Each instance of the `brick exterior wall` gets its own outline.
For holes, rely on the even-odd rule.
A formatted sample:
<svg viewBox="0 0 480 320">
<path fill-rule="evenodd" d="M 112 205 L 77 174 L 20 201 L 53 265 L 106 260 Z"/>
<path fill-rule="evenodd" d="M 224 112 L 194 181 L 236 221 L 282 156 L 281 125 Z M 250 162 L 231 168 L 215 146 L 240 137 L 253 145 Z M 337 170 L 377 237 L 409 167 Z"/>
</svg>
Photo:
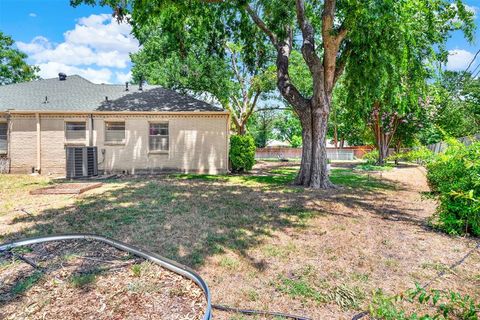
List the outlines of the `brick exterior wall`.
<svg viewBox="0 0 480 320">
<path fill-rule="evenodd" d="M 90 123 L 88 115 L 82 114 L 40 114 L 41 174 L 65 175 L 65 146 L 71 142 L 65 141 L 65 121 L 85 121 L 87 125 L 87 132 L 85 141 L 75 141 L 75 144 L 89 145 L 89 133 L 92 132 L 92 145 L 98 147 L 98 154 L 99 170 L 106 172 L 148 173 L 169 170 L 184 172 L 221 173 L 228 171 L 228 114 L 224 113 L 212 114 L 159 114 L 137 115 L 93 114 L 93 128 L 90 132 Z M 37 163 L 37 121 L 34 114 L 25 115 L 15 114 L 10 117 L 10 132 L 9 157 L 11 161 L 11 173 L 30 173 Z M 149 150 L 149 122 L 169 122 L 169 151 L 164 153 L 154 153 Z M 125 143 L 120 145 L 105 144 L 105 121 L 125 121 Z"/>
</svg>

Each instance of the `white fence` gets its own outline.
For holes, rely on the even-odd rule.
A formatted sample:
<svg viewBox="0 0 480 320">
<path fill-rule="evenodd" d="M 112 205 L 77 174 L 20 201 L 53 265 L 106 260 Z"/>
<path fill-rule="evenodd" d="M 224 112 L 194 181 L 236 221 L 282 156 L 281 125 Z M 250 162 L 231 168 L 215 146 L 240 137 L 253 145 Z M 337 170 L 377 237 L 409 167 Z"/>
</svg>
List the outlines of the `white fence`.
<svg viewBox="0 0 480 320">
<path fill-rule="evenodd" d="M 327 158 L 330 160 L 354 160 L 354 151 L 352 150 L 343 150 L 337 149 L 335 150 L 327 149 Z"/>
</svg>

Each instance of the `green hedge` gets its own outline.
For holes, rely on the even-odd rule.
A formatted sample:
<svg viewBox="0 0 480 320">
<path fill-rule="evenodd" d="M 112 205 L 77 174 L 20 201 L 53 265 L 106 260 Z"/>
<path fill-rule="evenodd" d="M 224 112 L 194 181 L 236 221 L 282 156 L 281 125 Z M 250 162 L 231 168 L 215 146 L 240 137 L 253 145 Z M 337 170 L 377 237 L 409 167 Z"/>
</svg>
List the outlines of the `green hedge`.
<svg viewBox="0 0 480 320">
<path fill-rule="evenodd" d="M 232 172 L 242 172 L 251 170 L 255 162 L 255 153 L 256 149 L 254 140 L 252 136 L 248 135 L 241 136 L 239 135 L 232 135 L 230 138 L 230 148 L 229 157 L 231 165 Z"/>
<path fill-rule="evenodd" d="M 439 195 L 440 204 L 437 210 L 439 226 L 447 232 L 453 234 L 468 234 L 476 236 L 480 236 L 480 142 L 477 142 L 467 147 L 455 140 L 451 140 L 445 153 L 439 155 L 432 160 L 427 166 L 428 172 L 427 176 L 432 191 Z"/>
</svg>

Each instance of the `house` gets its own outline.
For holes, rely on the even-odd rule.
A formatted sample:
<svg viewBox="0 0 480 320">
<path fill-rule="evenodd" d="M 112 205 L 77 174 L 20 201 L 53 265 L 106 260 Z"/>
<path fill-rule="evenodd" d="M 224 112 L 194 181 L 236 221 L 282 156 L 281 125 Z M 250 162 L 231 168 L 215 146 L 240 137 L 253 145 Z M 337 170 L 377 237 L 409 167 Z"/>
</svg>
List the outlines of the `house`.
<svg viewBox="0 0 480 320">
<path fill-rule="evenodd" d="M 95 84 L 77 75 L 67 76 L 63 73 L 57 78 L 0 86 L 0 157 L 8 158 L 9 172 L 66 175 L 67 148 L 78 146 L 95 146 L 99 172 L 119 172 L 136 174 L 166 171 L 220 173 L 228 171 L 229 125 L 229 113 L 218 107 L 158 86 Z"/>
</svg>

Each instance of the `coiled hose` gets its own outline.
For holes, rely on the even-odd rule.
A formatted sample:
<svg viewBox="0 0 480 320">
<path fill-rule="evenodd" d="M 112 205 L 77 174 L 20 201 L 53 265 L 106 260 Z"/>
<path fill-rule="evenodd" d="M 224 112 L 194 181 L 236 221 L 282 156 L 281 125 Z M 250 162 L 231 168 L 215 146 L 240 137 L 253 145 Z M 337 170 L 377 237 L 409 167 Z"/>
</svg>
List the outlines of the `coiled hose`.
<svg viewBox="0 0 480 320">
<path fill-rule="evenodd" d="M 207 302 L 207 306 L 202 320 L 212 320 L 212 308 L 222 311 L 240 313 L 250 315 L 267 315 L 280 317 L 297 320 L 311 320 L 310 318 L 277 312 L 241 309 L 220 305 L 212 305 L 210 291 L 205 281 L 193 270 L 188 267 L 154 253 L 146 251 L 128 244 L 105 237 L 93 234 L 67 234 L 51 236 L 38 237 L 15 241 L 3 244 L 0 244 L 0 253 L 6 252 L 17 247 L 53 241 L 72 240 L 94 240 L 105 243 L 119 249 L 143 258 L 159 265 L 171 271 L 181 275 L 195 282 L 204 292 Z"/>
</svg>

